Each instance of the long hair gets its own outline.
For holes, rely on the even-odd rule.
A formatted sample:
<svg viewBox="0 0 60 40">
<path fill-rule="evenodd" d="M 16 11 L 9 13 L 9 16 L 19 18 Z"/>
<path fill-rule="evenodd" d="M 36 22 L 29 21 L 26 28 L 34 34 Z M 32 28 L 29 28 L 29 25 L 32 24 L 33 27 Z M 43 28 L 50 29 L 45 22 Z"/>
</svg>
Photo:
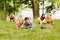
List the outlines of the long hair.
<svg viewBox="0 0 60 40">
<path fill-rule="evenodd" d="M 45 14 L 42 14 L 41 18 L 39 19 L 44 20 L 45 18 Z"/>
</svg>

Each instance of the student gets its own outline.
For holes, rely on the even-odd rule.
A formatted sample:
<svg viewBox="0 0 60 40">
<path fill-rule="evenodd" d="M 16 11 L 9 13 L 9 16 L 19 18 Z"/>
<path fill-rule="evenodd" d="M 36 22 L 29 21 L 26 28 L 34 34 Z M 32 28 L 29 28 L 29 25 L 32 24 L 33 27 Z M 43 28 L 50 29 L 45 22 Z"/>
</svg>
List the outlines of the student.
<svg viewBox="0 0 60 40">
<path fill-rule="evenodd" d="M 46 18 L 46 22 L 49 24 L 52 24 L 53 22 L 50 14 L 47 14 Z"/>
<path fill-rule="evenodd" d="M 16 28 L 23 28 L 24 24 L 24 21 L 21 15 L 19 21 L 16 22 Z"/>
<path fill-rule="evenodd" d="M 28 17 L 25 18 L 25 23 L 24 24 L 25 28 L 29 28 L 27 27 L 32 28 L 34 27 L 33 22 L 32 23 Z"/>
<path fill-rule="evenodd" d="M 7 17 L 7 21 L 10 22 L 10 19 L 8 15 Z"/>
<path fill-rule="evenodd" d="M 10 14 L 10 22 L 13 21 L 14 22 L 15 21 L 14 18 L 14 14 L 12 14 L 14 13 Z"/>
<path fill-rule="evenodd" d="M 46 23 L 45 16 L 45 14 L 41 14 L 43 15 L 39 18 L 38 19 L 39 24 L 41 24 L 40 27 L 41 25 L 41 29 L 46 29 L 46 26 L 42 24 L 45 23 Z"/>
<path fill-rule="evenodd" d="M 45 14 L 42 14 L 42 16 L 38 18 L 38 20 L 39 24 L 46 23 L 45 16 Z"/>
</svg>

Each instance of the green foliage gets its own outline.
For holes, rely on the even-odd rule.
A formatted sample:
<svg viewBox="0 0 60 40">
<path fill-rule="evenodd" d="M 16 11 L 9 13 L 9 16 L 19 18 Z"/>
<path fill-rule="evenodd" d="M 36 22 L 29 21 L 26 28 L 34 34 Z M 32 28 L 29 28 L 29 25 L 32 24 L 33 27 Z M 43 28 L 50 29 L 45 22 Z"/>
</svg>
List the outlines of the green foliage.
<svg viewBox="0 0 60 40">
<path fill-rule="evenodd" d="M 55 0 L 48 0 L 48 2 L 55 2 Z"/>
<path fill-rule="evenodd" d="M 28 4 L 28 1 L 30 0 L 23 0 L 23 2 L 21 3 Z"/>
<path fill-rule="evenodd" d="M 0 3 L 0 9 L 3 9 L 4 8 L 4 4 L 2 3 Z"/>
<path fill-rule="evenodd" d="M 50 2 L 54 3 L 56 5 L 60 6 L 60 0 L 47 0 Z"/>
<path fill-rule="evenodd" d="M 14 13 L 19 11 L 19 8 L 22 8 L 22 4 L 26 4 L 24 5 L 28 4 L 28 1 L 30 0 L 0 0 L 0 10 L 5 12 L 2 14 L 6 15 L 4 17 L 7 15 L 11 15 L 9 14 Z M 28 6 L 30 6 L 29 4 Z M 2 17 L 2 16 L 1 15 L 1 17 Z"/>
<path fill-rule="evenodd" d="M 54 8 L 55 10 L 55 7 L 53 3 L 51 5 L 46 7 L 47 12 L 51 12 Z"/>
<path fill-rule="evenodd" d="M 13 7 L 9 4 L 7 4 L 7 9 L 6 9 L 9 14 L 13 13 L 14 9 L 14 7 Z"/>
<path fill-rule="evenodd" d="M 12 3 L 14 5 L 16 6 L 12 6 L 11 4 L 10 5 L 11 1 L 13 2 L 13 0 L 4 0 L 0 0 L 0 9 L 4 9 L 4 3 L 2 3 L 6 1 L 6 10 L 10 15 L 10 13 L 18 11 L 18 8 L 20 8 L 22 4 L 28 4 L 28 7 L 32 7 L 30 5 L 32 4 L 29 4 L 29 0 L 14 0 L 14 4 Z M 15 8 L 14 9 L 14 7 L 15 7 Z"/>
</svg>

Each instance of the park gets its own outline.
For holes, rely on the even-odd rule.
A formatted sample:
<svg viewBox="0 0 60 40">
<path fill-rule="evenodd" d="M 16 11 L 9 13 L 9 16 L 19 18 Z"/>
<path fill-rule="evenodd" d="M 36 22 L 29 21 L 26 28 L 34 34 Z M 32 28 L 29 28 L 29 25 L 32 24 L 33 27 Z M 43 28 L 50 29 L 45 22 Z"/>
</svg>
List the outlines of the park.
<svg viewBox="0 0 60 40">
<path fill-rule="evenodd" d="M 60 0 L 0 0 L 0 40 L 60 40 Z M 22 22 L 22 27 L 21 25 Z M 26 24 L 29 23 L 28 25 Z"/>
</svg>

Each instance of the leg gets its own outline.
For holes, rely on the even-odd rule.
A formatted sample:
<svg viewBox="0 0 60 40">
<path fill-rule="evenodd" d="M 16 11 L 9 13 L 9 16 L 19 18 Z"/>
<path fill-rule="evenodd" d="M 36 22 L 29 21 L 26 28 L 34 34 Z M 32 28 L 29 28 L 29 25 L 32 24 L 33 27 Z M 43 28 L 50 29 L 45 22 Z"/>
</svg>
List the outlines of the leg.
<svg viewBox="0 0 60 40">
<path fill-rule="evenodd" d="M 32 23 L 30 23 L 30 28 L 33 28 L 34 26 L 34 24 Z"/>
</svg>

